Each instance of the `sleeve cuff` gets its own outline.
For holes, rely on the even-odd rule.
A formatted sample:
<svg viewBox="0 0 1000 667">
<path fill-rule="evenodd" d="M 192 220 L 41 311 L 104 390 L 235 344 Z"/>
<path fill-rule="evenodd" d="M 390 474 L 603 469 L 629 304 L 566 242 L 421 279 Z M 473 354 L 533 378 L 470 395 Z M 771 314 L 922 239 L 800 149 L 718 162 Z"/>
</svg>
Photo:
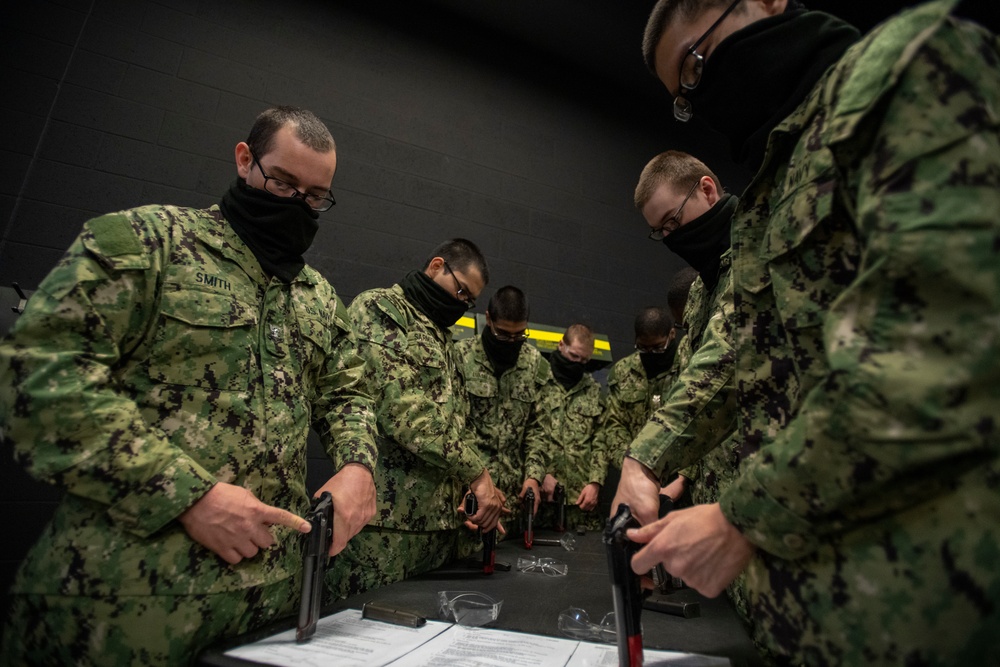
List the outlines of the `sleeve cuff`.
<svg viewBox="0 0 1000 667">
<path fill-rule="evenodd" d="M 781 558 L 796 559 L 807 555 L 818 547 L 819 541 L 809 522 L 791 511 L 770 495 L 757 479 L 751 466 L 720 497 L 720 507 L 727 520 L 735 526 L 747 539 L 758 547 Z"/>
<path fill-rule="evenodd" d="M 182 454 L 144 484 L 144 486 L 126 496 L 107 510 L 111 519 L 127 530 L 141 537 L 148 537 L 176 518 L 208 492 L 216 484 L 216 479 L 192 459 Z"/>
</svg>

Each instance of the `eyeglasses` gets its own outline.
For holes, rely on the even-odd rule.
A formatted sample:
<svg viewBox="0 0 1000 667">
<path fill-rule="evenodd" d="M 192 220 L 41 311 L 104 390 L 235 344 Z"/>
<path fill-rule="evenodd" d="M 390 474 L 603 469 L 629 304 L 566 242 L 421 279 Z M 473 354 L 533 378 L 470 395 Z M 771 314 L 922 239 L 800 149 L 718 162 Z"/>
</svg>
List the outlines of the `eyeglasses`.
<svg viewBox="0 0 1000 667">
<path fill-rule="evenodd" d="M 668 340 L 660 345 L 652 346 L 644 346 L 636 344 L 634 349 L 641 353 L 658 354 L 664 353 L 669 347 L 671 341 Z"/>
<path fill-rule="evenodd" d="M 674 99 L 673 108 L 674 118 L 685 123 L 693 117 L 693 109 L 690 101 L 681 96 L 683 92 L 694 90 L 699 84 L 702 76 L 704 65 L 704 57 L 696 51 L 704 41 L 736 7 L 740 0 L 734 0 L 715 22 L 707 30 L 687 51 L 681 61 L 679 69 L 679 83 L 680 91 Z"/>
<path fill-rule="evenodd" d="M 496 340 L 503 342 L 518 342 L 526 340 L 529 336 L 529 330 L 527 329 L 517 333 L 511 333 L 496 329 L 491 321 L 489 325 L 491 331 Z"/>
<path fill-rule="evenodd" d="M 700 183 L 700 179 L 698 179 L 691 188 L 684 198 L 674 214 L 665 220 L 659 228 L 653 230 L 648 234 L 648 238 L 655 241 L 660 241 L 668 234 L 678 229 L 681 225 L 681 215 L 686 204 L 697 188 Z"/>
<path fill-rule="evenodd" d="M 468 310 L 475 308 L 476 304 L 475 300 L 470 291 L 460 283 L 457 277 L 446 260 L 444 262 L 444 266 L 448 272 L 452 276 L 456 286 L 456 297 L 465 303 Z"/>
<path fill-rule="evenodd" d="M 323 212 L 328 210 L 337 203 L 329 190 L 325 196 L 304 193 L 283 180 L 267 175 L 264 171 L 260 160 L 252 149 L 251 154 L 261 174 L 265 180 L 264 189 L 271 194 L 283 197 L 296 197 L 301 199 L 316 211 Z"/>
</svg>

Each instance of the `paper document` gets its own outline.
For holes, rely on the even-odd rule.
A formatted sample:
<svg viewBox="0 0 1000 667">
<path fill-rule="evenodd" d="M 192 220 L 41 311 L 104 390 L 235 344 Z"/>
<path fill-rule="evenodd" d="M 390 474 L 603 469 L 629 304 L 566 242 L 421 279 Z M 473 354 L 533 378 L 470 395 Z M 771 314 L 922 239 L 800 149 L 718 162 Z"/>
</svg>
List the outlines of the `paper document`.
<svg viewBox="0 0 1000 667">
<path fill-rule="evenodd" d="M 486 628 L 469 628 L 429 619 L 422 628 L 409 628 L 361 618 L 360 610 L 346 610 L 319 620 L 316 634 L 306 643 L 296 644 L 294 629 L 226 652 L 227 656 L 283 667 L 318 667 L 335 664 L 339 667 L 449 667 L 616 667 L 617 661 L 617 646 Z M 729 659 L 700 655 L 662 651 L 644 650 L 645 667 L 710 667 L 730 665 Z"/>
</svg>

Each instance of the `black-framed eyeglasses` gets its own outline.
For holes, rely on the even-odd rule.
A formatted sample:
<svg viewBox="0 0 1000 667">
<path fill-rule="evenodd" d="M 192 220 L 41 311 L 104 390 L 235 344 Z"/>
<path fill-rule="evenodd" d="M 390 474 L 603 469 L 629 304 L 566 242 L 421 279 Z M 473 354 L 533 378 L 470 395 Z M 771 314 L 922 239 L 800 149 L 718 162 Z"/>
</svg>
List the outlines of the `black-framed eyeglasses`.
<svg viewBox="0 0 1000 667">
<path fill-rule="evenodd" d="M 494 337 L 501 342 L 518 342 L 523 341 L 529 338 L 529 330 L 525 328 L 522 332 L 512 333 L 500 330 L 497 330 L 491 320 L 488 325 Z"/>
<path fill-rule="evenodd" d="M 658 354 L 665 353 L 669 347 L 671 342 L 669 339 L 662 344 L 651 346 L 645 346 L 637 344 L 635 346 L 635 350 L 641 353 L 654 354 Z"/>
<path fill-rule="evenodd" d="M 264 188 L 269 193 L 283 197 L 296 197 L 301 199 L 316 211 L 323 212 L 328 210 L 337 203 L 329 189 L 326 195 L 317 195 L 303 192 L 283 180 L 267 175 L 264 170 L 260 160 L 252 149 L 251 151 L 253 159 L 265 181 Z"/>
<path fill-rule="evenodd" d="M 668 234 L 674 231 L 681 226 L 681 215 L 686 204 L 697 188 L 700 183 L 700 179 L 698 179 L 689 191 L 673 215 L 666 219 L 660 227 L 650 231 L 648 238 L 655 241 L 660 241 Z"/>
<path fill-rule="evenodd" d="M 704 65 L 704 57 L 696 51 L 704 41 L 739 4 L 740 0 L 734 0 L 729 6 L 698 40 L 688 49 L 681 61 L 679 69 L 679 88 L 678 95 L 674 98 L 673 111 L 675 119 L 682 122 L 688 122 L 693 116 L 693 109 L 689 100 L 682 96 L 684 92 L 694 90 L 699 84 L 702 76 Z"/>
<path fill-rule="evenodd" d="M 465 303 L 467 311 L 475 308 L 476 304 L 475 299 L 467 288 L 462 285 L 446 260 L 444 262 L 444 266 L 448 272 L 452 276 L 456 286 L 456 298 Z"/>
</svg>

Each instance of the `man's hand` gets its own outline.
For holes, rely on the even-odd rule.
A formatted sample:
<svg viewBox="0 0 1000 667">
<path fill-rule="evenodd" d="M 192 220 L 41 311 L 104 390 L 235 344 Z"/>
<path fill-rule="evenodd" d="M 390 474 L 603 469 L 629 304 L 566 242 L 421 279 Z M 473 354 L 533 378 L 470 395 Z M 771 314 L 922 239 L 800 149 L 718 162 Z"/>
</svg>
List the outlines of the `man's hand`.
<svg viewBox="0 0 1000 667">
<path fill-rule="evenodd" d="M 659 511 L 659 496 L 660 484 L 653 471 L 634 459 L 626 456 L 623 460 L 620 480 L 611 507 L 612 516 L 616 511 L 620 503 L 628 504 L 632 514 L 642 525 L 647 525 L 657 520 Z"/>
<path fill-rule="evenodd" d="M 647 544 L 632 557 L 632 570 L 643 575 L 660 562 L 671 575 L 681 578 L 689 586 L 708 597 L 715 597 L 738 576 L 753 556 L 755 548 L 725 517 L 717 504 L 701 505 L 672 512 L 662 519 L 641 528 L 628 530 L 627 535 L 631 541 Z"/>
<path fill-rule="evenodd" d="M 523 501 L 525 494 L 529 488 L 533 490 L 534 496 L 534 504 L 532 514 L 536 516 L 542 499 L 541 494 L 541 489 L 538 481 L 532 478 L 526 478 L 518 497 Z"/>
<path fill-rule="evenodd" d="M 542 499 L 546 501 L 552 501 L 554 494 L 556 485 L 560 482 L 551 474 L 546 474 L 541 487 L 542 493 Z"/>
<path fill-rule="evenodd" d="M 360 532 L 376 513 L 376 489 L 371 472 L 363 465 L 356 463 L 348 463 L 322 486 L 315 494 L 316 498 L 325 491 L 330 492 L 333 500 L 334 512 L 333 538 L 329 554 L 333 557 L 343 550 L 350 539 Z"/>
<path fill-rule="evenodd" d="M 687 479 L 682 475 L 678 475 L 676 479 L 675 479 L 666 486 L 660 489 L 660 495 L 664 495 L 671 499 L 671 501 L 676 502 L 685 492 L 687 483 Z"/>
<path fill-rule="evenodd" d="M 272 546 L 275 542 L 269 526 L 280 524 L 307 534 L 312 528 L 306 520 L 288 511 L 265 504 L 255 497 L 253 493 L 242 487 L 220 482 L 215 484 L 205 495 L 178 517 L 190 537 L 232 565 L 239 563 L 242 559 L 255 557 L 260 549 Z"/>
<path fill-rule="evenodd" d="M 482 474 L 470 483 L 470 489 L 477 499 L 478 503 L 478 511 L 467 519 L 485 531 L 495 529 L 502 513 L 511 513 L 505 508 L 506 496 L 494 486 L 488 470 L 484 469 Z"/>
<path fill-rule="evenodd" d="M 601 485 L 595 482 L 592 482 L 583 488 L 577 499 L 575 504 L 583 511 L 592 511 L 597 505 Z"/>
</svg>

